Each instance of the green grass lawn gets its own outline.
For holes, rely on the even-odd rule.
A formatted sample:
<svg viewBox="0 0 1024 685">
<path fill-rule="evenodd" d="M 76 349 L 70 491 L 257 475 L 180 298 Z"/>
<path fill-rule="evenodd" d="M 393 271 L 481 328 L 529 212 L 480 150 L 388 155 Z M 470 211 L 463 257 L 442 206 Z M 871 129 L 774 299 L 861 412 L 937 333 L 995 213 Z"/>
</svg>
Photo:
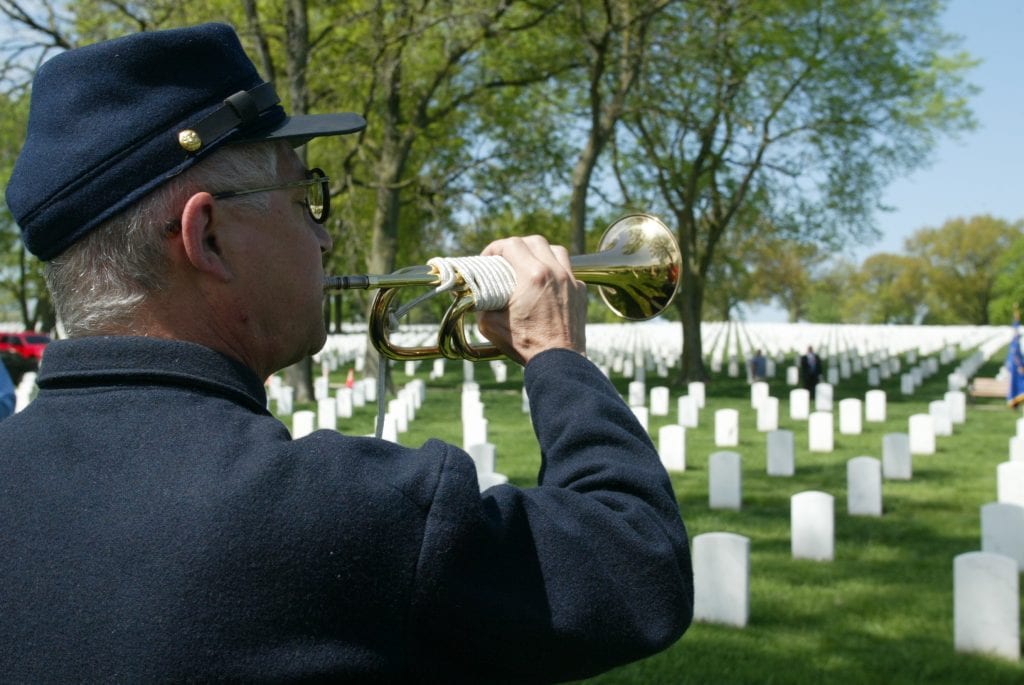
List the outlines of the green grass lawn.
<svg viewBox="0 0 1024 685">
<path fill-rule="evenodd" d="M 887 395 L 887 420 L 883 423 L 864 422 L 862 435 L 849 436 L 838 433 L 838 401 L 848 397 L 865 398 L 866 372 L 841 381 L 835 388 L 835 450 L 830 454 L 809 452 L 806 422 L 790 421 L 784 367 L 770 380 L 771 394 L 779 399 L 779 428 L 795 432 L 796 474 L 787 478 L 766 476 L 766 435 L 758 432 L 746 380 L 716 377 L 707 385 L 707 401 L 698 428 L 686 431 L 686 471 L 671 476 L 690 536 L 721 530 L 750 538 L 750 619 L 745 629 L 695 623 L 681 640 L 661 654 L 586 681 L 600 684 L 623 683 L 1024 683 L 1024 663 L 954 651 L 953 643 L 953 559 L 957 554 L 980 550 L 980 506 L 996 499 L 996 465 L 1008 459 L 1008 443 L 1019 415 L 998 399 L 969 401 L 966 424 L 955 426 L 953 436 L 936 438 L 936 454 L 913 456 L 913 480 L 883 483 L 883 517 L 850 517 L 846 512 L 846 461 L 859 455 L 881 458 L 883 434 L 906 431 L 910 414 L 927 413 L 929 400 L 942 399 L 953 365 L 946 365 L 908 397 L 901 396 L 898 376 L 882 381 Z M 498 384 L 486 364 L 475 366 L 489 425 L 489 440 L 497 446 L 497 468 L 519 486 L 534 485 L 539 464 L 538 450 L 527 416 L 521 412 L 521 370 L 511 364 L 507 382 Z M 835 497 L 835 559 L 829 563 L 792 559 L 790 547 L 790 496 L 805 490 L 821 490 Z M 461 445 L 459 406 L 462 363 L 449 361 L 444 379 L 428 381 L 429 364 L 422 365 L 417 376 L 428 382 L 427 400 L 399 442 L 415 446 L 434 436 Z M 708 505 L 708 456 L 719 449 L 737 450 L 742 456 L 743 500 L 742 511 L 711 510 Z M 740 411 L 740 445 L 734 449 L 714 446 L 714 411 L 728 406 Z M 345 433 L 372 434 L 375 408 L 367 407 L 338 426 Z M 649 429 L 656 443 L 658 427 L 676 421 L 675 408 L 679 390 L 673 388 L 670 417 L 651 417 Z M 999 352 L 977 375 L 994 376 L 1004 356 Z M 630 379 L 612 377 L 625 398 Z M 398 385 L 410 380 L 397 365 L 393 378 Z M 670 382 L 648 375 L 647 388 Z M 333 381 L 343 381 L 344 368 Z"/>
</svg>

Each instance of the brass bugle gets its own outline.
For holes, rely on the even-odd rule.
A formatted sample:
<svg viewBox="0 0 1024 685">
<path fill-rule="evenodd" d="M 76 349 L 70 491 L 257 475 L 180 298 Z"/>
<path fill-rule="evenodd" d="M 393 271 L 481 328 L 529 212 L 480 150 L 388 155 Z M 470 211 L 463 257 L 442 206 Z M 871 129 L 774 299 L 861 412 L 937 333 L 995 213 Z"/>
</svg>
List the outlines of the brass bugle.
<svg viewBox="0 0 1024 685">
<path fill-rule="evenodd" d="M 647 214 L 631 214 L 618 219 L 609 226 L 602 237 L 597 252 L 570 257 L 572 272 L 578 280 L 596 287 L 603 302 L 618 317 L 633 321 L 641 321 L 655 317 L 669 306 L 677 290 L 681 272 L 681 255 L 675 236 L 658 218 Z M 325 291 L 348 289 L 378 289 L 370 311 L 368 332 L 371 343 L 383 356 L 399 361 L 444 358 L 480 361 L 504 357 L 495 345 L 474 345 L 467 339 L 463 317 L 476 303 L 460 278 L 452 292 L 455 300 L 445 313 L 440 324 L 436 346 L 399 347 L 392 344 L 389 337 L 394 299 L 401 289 L 411 287 L 437 287 L 442 279 L 433 266 L 423 265 L 401 269 L 386 275 L 354 275 L 325 277 Z"/>
</svg>

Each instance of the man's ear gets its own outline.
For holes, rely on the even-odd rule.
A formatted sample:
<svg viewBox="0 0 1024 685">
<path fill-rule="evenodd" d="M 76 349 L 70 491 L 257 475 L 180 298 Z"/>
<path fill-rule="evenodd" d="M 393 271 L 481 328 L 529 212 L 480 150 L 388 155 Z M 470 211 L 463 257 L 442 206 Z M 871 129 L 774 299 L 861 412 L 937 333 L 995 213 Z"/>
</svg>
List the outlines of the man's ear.
<svg viewBox="0 0 1024 685">
<path fill-rule="evenodd" d="M 200 192 L 191 196 L 187 201 L 182 211 L 180 220 L 182 245 L 187 258 L 195 269 L 223 281 L 229 281 L 232 274 L 222 254 L 218 239 L 219 224 L 215 221 L 217 205 L 215 199 L 208 192 Z"/>
</svg>

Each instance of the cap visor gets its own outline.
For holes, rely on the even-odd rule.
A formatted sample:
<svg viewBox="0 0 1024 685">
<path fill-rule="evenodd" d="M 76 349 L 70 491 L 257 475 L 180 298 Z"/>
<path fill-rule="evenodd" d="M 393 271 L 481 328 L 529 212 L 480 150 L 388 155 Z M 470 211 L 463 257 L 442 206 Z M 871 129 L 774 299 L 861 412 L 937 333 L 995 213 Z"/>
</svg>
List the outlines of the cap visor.
<svg viewBox="0 0 1024 685">
<path fill-rule="evenodd" d="M 313 138 L 325 136 L 341 135 L 353 133 L 363 130 L 366 126 L 366 120 L 360 115 L 353 113 L 336 113 L 332 114 L 300 115 L 287 117 L 283 124 L 275 129 L 265 134 L 241 139 L 237 142 L 260 140 L 269 140 L 286 139 L 295 146 L 301 145 Z"/>
</svg>

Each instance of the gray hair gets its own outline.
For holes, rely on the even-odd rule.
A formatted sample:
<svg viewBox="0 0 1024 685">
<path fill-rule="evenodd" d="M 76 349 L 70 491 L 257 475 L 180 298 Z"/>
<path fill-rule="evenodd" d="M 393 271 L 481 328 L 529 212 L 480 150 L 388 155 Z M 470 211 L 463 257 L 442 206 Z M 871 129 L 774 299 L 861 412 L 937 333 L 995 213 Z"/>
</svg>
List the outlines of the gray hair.
<svg viewBox="0 0 1024 685">
<path fill-rule="evenodd" d="M 117 216 L 107 221 L 54 259 L 46 263 L 45 276 L 58 317 L 69 337 L 115 333 L 129 326 L 140 305 L 152 294 L 166 285 L 169 266 L 165 245 L 166 231 L 176 222 L 188 198 L 198 191 L 220 192 L 273 182 L 276 173 L 279 146 L 263 143 L 225 147 L 168 182 Z M 258 211 L 267 211 L 270 202 L 266 194 L 259 193 L 240 197 L 236 200 Z"/>
</svg>

